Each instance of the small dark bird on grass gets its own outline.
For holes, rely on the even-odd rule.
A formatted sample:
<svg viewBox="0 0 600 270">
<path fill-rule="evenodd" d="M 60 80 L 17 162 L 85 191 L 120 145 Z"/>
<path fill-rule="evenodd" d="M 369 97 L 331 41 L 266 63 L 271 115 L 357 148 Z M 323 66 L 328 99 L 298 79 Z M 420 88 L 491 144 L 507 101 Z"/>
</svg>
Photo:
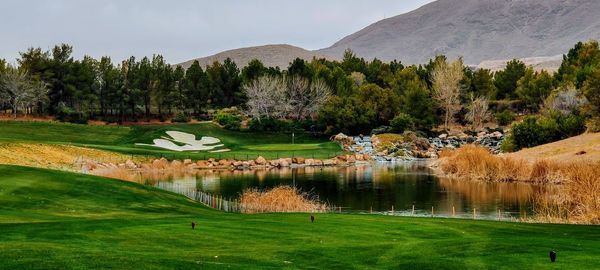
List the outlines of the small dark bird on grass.
<svg viewBox="0 0 600 270">
<path fill-rule="evenodd" d="M 556 260 L 557 253 L 554 251 L 550 251 L 549 255 L 550 257 L 551 262 L 554 263 Z"/>
<path fill-rule="evenodd" d="M 191 224 L 193 231 L 195 229 L 196 223 L 192 222 Z"/>
<path fill-rule="evenodd" d="M 314 215 L 312 215 L 310 216 L 311 222 L 312 223 L 314 223 L 315 218 Z"/>
</svg>

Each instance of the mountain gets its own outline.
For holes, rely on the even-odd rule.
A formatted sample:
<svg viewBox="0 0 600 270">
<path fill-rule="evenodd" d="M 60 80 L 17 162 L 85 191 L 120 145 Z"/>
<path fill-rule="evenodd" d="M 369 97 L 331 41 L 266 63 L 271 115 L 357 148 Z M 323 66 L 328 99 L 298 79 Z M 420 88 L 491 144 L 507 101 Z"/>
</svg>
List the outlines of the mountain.
<svg viewBox="0 0 600 270">
<path fill-rule="evenodd" d="M 436 55 L 443 54 L 451 58 L 462 56 L 467 64 L 476 65 L 483 61 L 505 59 L 537 57 L 546 57 L 564 54 L 577 42 L 592 39 L 600 39 L 600 0 L 438 0 L 411 12 L 380 21 L 344 38 L 328 48 L 322 49 L 316 52 L 334 57 L 340 57 L 347 48 L 351 49 L 359 56 L 371 59 L 375 57 L 384 60 L 398 59 L 405 63 L 424 63 Z"/>
<path fill-rule="evenodd" d="M 245 64 L 254 59 L 259 59 L 266 67 L 279 67 L 282 69 L 286 69 L 293 60 L 298 57 L 307 60 L 312 60 L 313 57 L 322 58 L 327 57 L 319 53 L 306 50 L 302 48 L 280 43 L 279 45 L 268 45 L 243 48 L 226 51 L 210 56 L 191 60 L 178 64 L 187 69 L 196 60 L 198 60 L 201 66 L 204 67 L 211 64 L 216 61 L 223 62 L 226 58 L 231 58 L 240 68 L 247 65 Z"/>
</svg>

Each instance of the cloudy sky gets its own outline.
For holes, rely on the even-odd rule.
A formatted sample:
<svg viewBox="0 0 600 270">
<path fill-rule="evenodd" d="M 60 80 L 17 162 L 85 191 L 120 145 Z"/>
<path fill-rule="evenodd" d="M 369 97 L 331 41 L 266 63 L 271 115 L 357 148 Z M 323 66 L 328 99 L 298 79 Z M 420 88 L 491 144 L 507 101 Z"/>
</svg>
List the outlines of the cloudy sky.
<svg viewBox="0 0 600 270">
<path fill-rule="evenodd" d="M 86 54 L 96 57 L 108 55 L 115 60 L 121 60 L 133 55 L 138 57 L 160 53 L 171 63 L 177 63 L 194 58 L 210 55 L 224 50 L 257 45 L 286 43 L 309 49 L 318 49 L 330 46 L 339 39 L 381 19 L 410 11 L 433 0 L 217 0 L 181 0 L 177 1 L 139 0 L 1 0 L 2 13 L 0 27 L 0 57 L 13 63 L 19 52 L 33 46 L 48 49 L 59 43 L 68 43 L 74 46 L 74 55 L 78 58 Z"/>
</svg>

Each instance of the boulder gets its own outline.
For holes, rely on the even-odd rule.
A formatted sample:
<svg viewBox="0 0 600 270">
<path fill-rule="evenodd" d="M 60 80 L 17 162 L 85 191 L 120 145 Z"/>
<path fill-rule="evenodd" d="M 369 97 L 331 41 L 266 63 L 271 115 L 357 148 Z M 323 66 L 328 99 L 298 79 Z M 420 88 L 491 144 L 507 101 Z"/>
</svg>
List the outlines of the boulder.
<svg viewBox="0 0 600 270">
<path fill-rule="evenodd" d="M 280 167 L 289 167 L 291 163 L 287 161 L 289 160 L 285 159 L 281 159 L 279 162 Z"/>
<path fill-rule="evenodd" d="M 261 156 L 259 156 L 255 159 L 255 163 L 258 165 L 265 165 L 267 164 L 267 160 L 263 157 Z"/>
<path fill-rule="evenodd" d="M 314 159 L 305 159 L 304 164 L 308 166 L 314 166 Z"/>
<path fill-rule="evenodd" d="M 209 163 L 209 162 L 204 160 L 200 160 L 195 163 L 200 167 L 207 167 Z"/>
<path fill-rule="evenodd" d="M 232 165 L 236 167 L 238 167 L 242 166 L 242 162 L 240 161 L 234 161 Z"/>
<path fill-rule="evenodd" d="M 178 167 L 182 166 L 183 163 L 180 161 L 178 160 L 174 160 L 171 162 L 171 166 L 174 167 Z"/>
<path fill-rule="evenodd" d="M 305 159 L 302 157 L 295 157 L 292 159 L 292 163 L 297 164 L 303 164 L 305 163 Z"/>
<path fill-rule="evenodd" d="M 362 154 L 355 154 L 354 157 L 356 161 L 364 161 L 364 155 Z"/>
<path fill-rule="evenodd" d="M 224 159 L 220 160 L 219 161 L 219 166 L 222 166 L 227 167 L 232 165 L 232 162 L 228 160 Z"/>
<path fill-rule="evenodd" d="M 183 162 L 183 164 L 187 166 L 188 165 L 193 163 L 191 159 L 185 159 Z"/>
<path fill-rule="evenodd" d="M 330 159 L 325 159 L 327 160 L 323 160 L 322 163 L 323 166 L 332 166 L 336 165 L 334 160 Z"/>
<path fill-rule="evenodd" d="M 356 163 L 356 160 L 354 156 L 350 156 L 347 158 L 347 162 L 350 164 Z"/>
</svg>

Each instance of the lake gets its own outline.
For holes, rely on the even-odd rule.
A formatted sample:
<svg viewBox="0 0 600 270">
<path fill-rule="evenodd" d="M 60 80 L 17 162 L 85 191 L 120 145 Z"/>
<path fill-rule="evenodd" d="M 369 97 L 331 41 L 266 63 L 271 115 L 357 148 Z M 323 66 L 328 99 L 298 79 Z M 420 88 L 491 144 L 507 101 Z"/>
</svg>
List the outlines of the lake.
<svg viewBox="0 0 600 270">
<path fill-rule="evenodd" d="M 491 183 L 463 180 L 451 180 L 434 176 L 424 162 L 401 162 L 368 164 L 345 167 L 314 167 L 246 170 L 203 170 L 193 174 L 144 176 L 145 183 L 160 187 L 162 183 L 192 189 L 196 189 L 230 199 L 236 199 L 245 190 L 250 188 L 267 189 L 281 185 L 295 186 L 318 197 L 322 201 L 341 208 L 345 212 L 372 212 L 390 214 L 393 206 L 395 215 L 413 215 L 413 205 L 415 210 L 414 215 L 431 216 L 432 206 L 435 216 L 451 216 L 472 218 L 474 208 L 476 218 L 497 219 L 499 215 L 503 220 L 520 218 L 532 214 L 532 199 L 535 195 L 544 193 L 544 187 L 536 185 L 519 183 Z"/>
</svg>

